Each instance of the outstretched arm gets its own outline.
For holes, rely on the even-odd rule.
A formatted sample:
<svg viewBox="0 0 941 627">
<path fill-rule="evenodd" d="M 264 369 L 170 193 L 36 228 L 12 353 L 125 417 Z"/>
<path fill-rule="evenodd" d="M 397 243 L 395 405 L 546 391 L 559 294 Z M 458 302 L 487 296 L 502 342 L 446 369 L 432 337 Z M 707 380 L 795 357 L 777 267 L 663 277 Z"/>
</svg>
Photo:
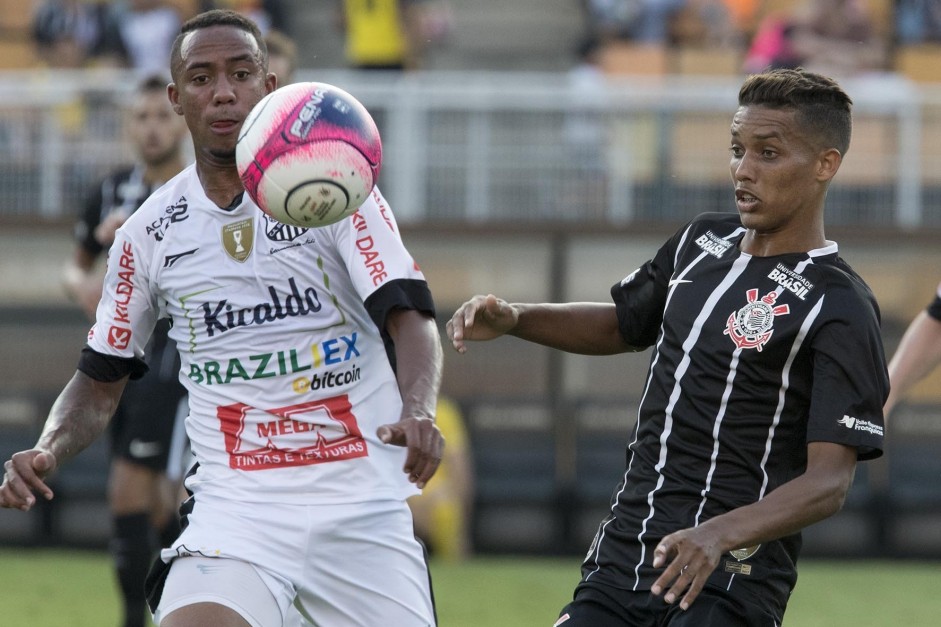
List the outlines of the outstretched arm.
<svg viewBox="0 0 941 627">
<path fill-rule="evenodd" d="M 0 486 L 0 507 L 28 510 L 35 504 L 35 492 L 47 499 L 53 498 L 53 492 L 45 482 L 45 478 L 64 462 L 88 446 L 104 431 L 116 408 L 128 378 L 113 382 L 99 382 L 80 372 L 76 372 L 59 396 L 51 409 L 43 430 L 34 448 L 16 453 L 5 462 L 3 482 Z"/>
<path fill-rule="evenodd" d="M 418 311 L 397 309 L 388 314 L 386 325 L 395 347 L 397 378 L 403 402 L 400 420 L 396 423 L 379 427 L 377 435 L 383 442 L 409 448 L 403 471 L 421 489 L 435 473 L 442 457 L 444 441 L 434 421 L 442 366 L 442 351 L 436 323 L 431 317 Z"/>
<path fill-rule="evenodd" d="M 914 385 L 930 373 L 941 361 L 941 322 L 922 310 L 907 329 L 888 366 L 890 381 L 890 392 L 884 408 L 884 413 L 887 417 L 897 404 Z"/>
<path fill-rule="evenodd" d="M 752 546 L 794 533 L 839 511 L 852 482 L 858 453 L 855 448 L 828 442 L 813 442 L 808 445 L 807 468 L 803 474 L 775 489 L 758 502 L 738 508 L 711 519 L 696 527 L 682 530 L 666 536 L 655 550 L 653 566 L 667 568 L 651 588 L 654 594 L 665 594 L 664 600 L 671 604 L 679 599 L 682 608 L 687 609 L 697 596 L 725 553 L 732 550 Z"/>
<path fill-rule="evenodd" d="M 616 310 L 614 304 L 594 303 L 535 304 L 510 304 L 492 295 L 479 295 L 464 303 L 454 314 L 447 324 L 447 331 L 453 347 L 460 353 L 467 352 L 466 340 L 489 340 L 507 334 L 529 341 L 572 353 L 592 355 L 607 355 L 635 350 L 625 342 L 619 331 Z"/>
</svg>

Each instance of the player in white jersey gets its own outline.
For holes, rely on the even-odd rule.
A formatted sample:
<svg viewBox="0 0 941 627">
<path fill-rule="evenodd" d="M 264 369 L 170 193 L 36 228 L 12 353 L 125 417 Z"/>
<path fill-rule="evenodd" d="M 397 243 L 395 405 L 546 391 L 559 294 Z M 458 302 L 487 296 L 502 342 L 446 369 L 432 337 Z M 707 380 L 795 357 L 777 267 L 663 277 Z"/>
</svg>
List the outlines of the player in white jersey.
<svg viewBox="0 0 941 627">
<path fill-rule="evenodd" d="M 234 165 L 234 147 L 242 122 L 255 103 L 276 87 L 260 33 L 252 22 L 232 11 L 209 11 L 185 23 L 173 49 L 168 93 L 177 113 L 185 117 L 193 138 L 197 162 L 153 194 L 119 231 L 110 253 L 104 293 L 76 374 L 57 401 L 35 448 L 15 454 L 6 465 L 0 505 L 28 509 L 36 501 L 33 492 L 53 497 L 42 478 L 93 440 L 104 428 L 128 378 L 142 373 L 142 350 L 158 318 L 169 317 L 182 360 L 181 379 L 189 392 L 190 414 L 185 423 L 197 463 L 185 482 L 191 495 L 182 508 L 184 531 L 151 572 L 147 593 L 157 622 L 164 627 L 207 625 L 281 626 L 292 602 L 314 625 L 433 625 L 435 619 L 427 568 L 405 500 L 433 477 L 444 445 L 433 419 L 440 378 L 441 353 L 430 292 L 420 270 L 403 245 L 394 216 L 378 189 L 353 217 L 321 229 L 299 229 L 268 219 L 244 193 Z"/>
</svg>

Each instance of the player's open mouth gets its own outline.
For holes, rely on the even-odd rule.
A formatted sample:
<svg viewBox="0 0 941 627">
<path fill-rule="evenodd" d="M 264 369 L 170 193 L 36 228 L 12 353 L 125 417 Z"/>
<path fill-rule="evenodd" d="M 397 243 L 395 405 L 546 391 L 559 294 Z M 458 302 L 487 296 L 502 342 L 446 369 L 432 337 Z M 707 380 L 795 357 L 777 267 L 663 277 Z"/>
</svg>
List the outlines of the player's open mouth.
<svg viewBox="0 0 941 627">
<path fill-rule="evenodd" d="M 757 205 L 759 201 L 757 197 L 743 190 L 736 190 L 735 195 L 737 205 L 741 208 L 747 209 L 752 208 Z"/>
</svg>

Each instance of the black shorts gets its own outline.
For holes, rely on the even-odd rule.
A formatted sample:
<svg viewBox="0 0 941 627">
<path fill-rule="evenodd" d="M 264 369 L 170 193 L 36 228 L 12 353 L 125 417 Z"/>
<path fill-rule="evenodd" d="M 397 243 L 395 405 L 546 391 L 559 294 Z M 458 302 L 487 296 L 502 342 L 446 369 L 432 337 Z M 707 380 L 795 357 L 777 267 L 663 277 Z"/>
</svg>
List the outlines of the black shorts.
<svg viewBox="0 0 941 627">
<path fill-rule="evenodd" d="M 764 607 L 750 600 L 738 598 L 718 588 L 706 586 L 687 610 L 682 610 L 678 601 L 671 605 L 648 591 L 635 591 L 617 589 L 601 584 L 583 582 L 576 591 L 574 600 L 561 611 L 559 621 L 555 624 L 559 627 L 779 627 L 783 617 L 774 615 L 770 607 Z"/>
<path fill-rule="evenodd" d="M 173 446 L 185 446 L 185 438 L 174 439 L 174 426 L 179 421 L 181 426 L 187 412 L 186 393 L 178 378 L 180 366 L 180 359 L 174 342 L 166 337 L 166 323 L 161 321 L 147 350 L 148 372 L 141 379 L 129 381 L 110 425 L 112 457 L 118 457 L 158 472 L 166 471 Z"/>
</svg>

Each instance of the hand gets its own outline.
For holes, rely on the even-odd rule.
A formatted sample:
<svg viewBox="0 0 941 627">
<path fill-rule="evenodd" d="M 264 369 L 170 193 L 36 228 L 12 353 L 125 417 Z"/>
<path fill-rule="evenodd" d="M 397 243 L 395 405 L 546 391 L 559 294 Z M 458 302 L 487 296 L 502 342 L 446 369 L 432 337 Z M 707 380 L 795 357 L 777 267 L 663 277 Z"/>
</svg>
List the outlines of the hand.
<svg viewBox="0 0 941 627">
<path fill-rule="evenodd" d="M 462 305 L 453 315 L 446 325 L 448 336 L 457 352 L 462 353 L 466 352 L 465 340 L 490 340 L 505 334 L 514 328 L 518 321 L 519 314 L 511 305 L 489 293 L 487 296 L 476 296 Z"/>
<path fill-rule="evenodd" d="M 439 429 L 431 418 L 423 418 L 407 417 L 395 423 L 381 426 L 377 429 L 377 435 L 383 443 L 407 447 L 408 452 L 403 471 L 409 475 L 409 481 L 416 484 L 418 488 L 423 488 L 435 473 L 440 463 L 444 447 L 444 439 Z"/>
<path fill-rule="evenodd" d="M 55 470 L 57 463 L 55 456 L 48 452 L 40 449 L 33 449 L 16 453 L 4 465 L 4 473 L 3 482 L 0 486 L 0 507 L 7 508 L 16 508 L 27 512 L 35 503 L 35 497 L 33 493 L 37 492 L 49 501 L 54 497 L 53 492 L 42 480 Z"/>
<path fill-rule="evenodd" d="M 75 288 L 74 292 L 76 301 L 88 318 L 93 322 L 96 320 L 96 316 L 97 306 L 101 298 L 102 292 L 102 285 L 99 280 L 97 283 L 92 280 L 87 280 Z"/>
<path fill-rule="evenodd" d="M 659 595 L 670 585 L 669 590 L 664 597 L 665 602 L 672 604 L 683 594 L 680 606 L 684 611 L 691 605 L 720 561 L 723 552 L 718 545 L 718 539 L 703 526 L 685 529 L 666 536 L 655 549 L 653 564 L 654 568 L 660 568 L 670 562 L 664 571 L 651 588 L 652 594 Z"/>
<path fill-rule="evenodd" d="M 114 242 L 116 232 L 127 220 L 128 216 L 122 212 L 118 211 L 111 213 L 104 218 L 95 229 L 94 236 L 97 242 L 106 249 Z"/>
</svg>

